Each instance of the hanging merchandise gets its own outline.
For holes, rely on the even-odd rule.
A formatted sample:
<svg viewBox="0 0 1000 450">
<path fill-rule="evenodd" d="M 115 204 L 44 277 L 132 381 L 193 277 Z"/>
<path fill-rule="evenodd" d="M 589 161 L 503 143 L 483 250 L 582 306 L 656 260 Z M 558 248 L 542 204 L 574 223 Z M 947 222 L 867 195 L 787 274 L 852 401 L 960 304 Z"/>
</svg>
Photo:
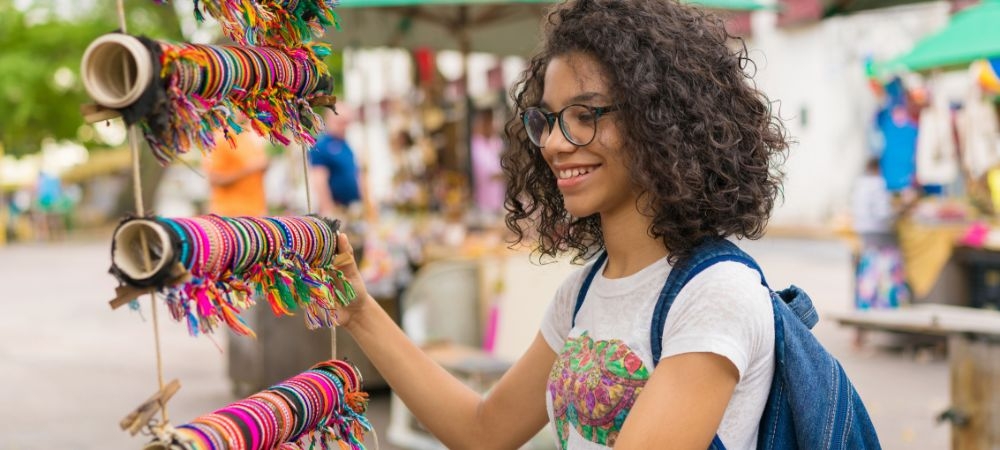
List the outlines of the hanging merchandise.
<svg viewBox="0 0 1000 450">
<path fill-rule="evenodd" d="M 928 107 L 921 110 L 917 138 L 916 163 L 916 179 L 922 186 L 947 186 L 955 181 L 959 173 L 958 160 L 952 124 L 952 112 L 946 98 L 942 95 L 937 95 Z"/>
<path fill-rule="evenodd" d="M 991 168 L 1000 163 L 1000 130 L 996 107 L 990 98 L 977 86 L 973 86 L 968 92 L 964 100 L 957 124 L 962 152 L 963 163 L 972 179 L 979 179 Z"/>
<path fill-rule="evenodd" d="M 265 299 L 275 315 L 290 315 L 299 310 L 305 311 L 305 320 L 309 329 L 336 325 L 336 309 L 347 305 L 356 297 L 353 288 L 334 264 L 339 222 L 311 216 L 295 217 L 224 217 L 208 215 L 191 218 L 128 218 L 114 232 L 111 273 L 123 284 L 139 288 L 153 288 L 165 294 L 168 307 L 174 319 L 186 322 L 192 335 L 212 332 L 219 323 L 224 323 L 239 335 L 254 335 L 239 314 L 255 304 L 255 299 Z"/>
<path fill-rule="evenodd" d="M 146 446 L 146 450 L 182 449 L 187 450 L 299 450 L 319 448 L 326 449 L 362 450 L 364 433 L 373 429 L 364 415 L 368 405 L 367 394 L 362 391 L 360 373 L 352 364 L 341 361 L 332 360 L 317 364 L 309 370 L 214 412 L 198 417 L 186 424 L 164 430 L 156 441 Z"/>
<path fill-rule="evenodd" d="M 916 161 L 915 156 L 917 141 L 917 126 L 908 110 L 909 102 L 902 80 L 896 78 L 886 86 L 886 101 L 876 118 L 877 127 L 881 130 L 885 143 L 880 162 L 882 167 L 882 175 L 885 180 L 886 188 L 893 192 L 897 192 L 911 186 L 916 169 Z"/>
<path fill-rule="evenodd" d="M 298 48 L 218 46 L 164 42 L 117 33 L 100 36 L 87 49 L 82 60 L 82 77 L 86 91 L 99 105 L 119 111 L 127 124 L 138 123 L 156 159 L 164 165 L 194 147 L 207 151 L 215 146 L 213 130 L 222 129 L 227 139 L 243 130 L 237 123 L 239 115 L 245 115 L 255 132 L 283 145 L 294 140 L 304 145 L 314 145 L 313 136 L 322 124 L 320 117 L 313 111 L 311 103 L 331 104 L 332 80 L 321 58 L 329 54 L 329 47 L 319 44 Z"/>
<path fill-rule="evenodd" d="M 194 14 L 199 22 L 204 20 L 204 13 L 207 13 L 218 21 L 224 34 L 239 45 L 296 46 L 323 36 L 325 28 L 332 26 L 341 29 L 333 9 L 337 2 L 322 0 L 250 0 L 230 1 L 216 0 L 194 0 Z M 166 3 L 166 0 L 153 0 L 157 3 Z"/>
</svg>

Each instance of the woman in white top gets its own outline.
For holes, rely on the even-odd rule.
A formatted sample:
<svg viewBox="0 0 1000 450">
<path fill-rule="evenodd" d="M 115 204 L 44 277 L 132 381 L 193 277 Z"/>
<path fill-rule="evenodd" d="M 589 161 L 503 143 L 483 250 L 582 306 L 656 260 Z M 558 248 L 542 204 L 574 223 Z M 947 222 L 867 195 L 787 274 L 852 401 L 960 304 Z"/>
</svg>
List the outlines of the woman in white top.
<svg viewBox="0 0 1000 450">
<path fill-rule="evenodd" d="M 346 270 L 360 297 L 339 319 L 421 423 L 449 447 L 463 449 L 518 448 L 550 420 L 563 448 L 578 449 L 706 449 L 717 434 L 727 448 L 753 448 L 773 373 L 774 328 L 769 296 L 755 271 L 735 263 L 719 263 L 690 281 L 676 299 L 663 332 L 662 358 L 654 371 L 649 341 L 653 305 L 671 267 L 707 237 L 760 237 L 781 184 L 776 165 L 788 147 L 783 126 L 771 114 L 770 104 L 748 79 L 746 51 L 732 51 L 721 19 L 670 0 L 572 0 L 555 6 L 545 22 L 544 41 L 513 92 L 519 116 L 506 126 L 510 148 L 501 162 L 507 178 L 506 222 L 519 241 L 534 240 L 537 254 L 552 256 L 569 252 L 583 261 L 602 251 L 608 253 L 574 322 L 574 303 L 588 265 L 566 280 L 553 301 L 534 343 L 486 397 L 481 397 L 423 355 L 365 292 L 355 267 Z"/>
</svg>

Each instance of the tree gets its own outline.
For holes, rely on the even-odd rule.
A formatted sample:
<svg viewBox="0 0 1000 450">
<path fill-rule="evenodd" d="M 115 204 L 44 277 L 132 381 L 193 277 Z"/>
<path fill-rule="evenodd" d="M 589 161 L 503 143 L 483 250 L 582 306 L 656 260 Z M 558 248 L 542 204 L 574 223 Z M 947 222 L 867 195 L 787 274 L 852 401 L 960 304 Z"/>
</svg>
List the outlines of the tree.
<svg viewBox="0 0 1000 450">
<path fill-rule="evenodd" d="M 91 41 L 102 34 L 118 29 L 115 5 L 112 0 L 96 0 L 89 11 L 66 13 L 59 10 L 58 5 L 65 11 L 65 3 L 52 0 L 36 0 L 28 8 L 18 9 L 11 0 L 0 0 L 0 109 L 0 142 L 8 154 L 21 155 L 38 151 L 42 141 L 48 138 L 77 140 L 79 128 L 84 124 L 78 107 L 89 101 L 80 80 L 80 61 L 84 51 Z M 180 23 L 173 8 L 144 0 L 131 2 L 127 7 L 128 32 L 135 34 L 147 34 L 156 38 L 181 39 Z M 92 147 L 100 144 L 84 143 Z"/>
</svg>

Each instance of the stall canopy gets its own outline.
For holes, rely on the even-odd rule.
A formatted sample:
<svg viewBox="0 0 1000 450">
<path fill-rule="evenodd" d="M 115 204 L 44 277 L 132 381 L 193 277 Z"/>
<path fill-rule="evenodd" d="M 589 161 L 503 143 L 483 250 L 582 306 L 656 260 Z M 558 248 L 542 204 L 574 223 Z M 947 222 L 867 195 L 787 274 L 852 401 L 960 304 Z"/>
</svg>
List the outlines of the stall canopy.
<svg viewBox="0 0 1000 450">
<path fill-rule="evenodd" d="M 336 10 L 342 22 L 341 31 L 328 34 L 328 39 L 344 46 L 357 47 L 391 46 L 413 48 L 455 49 L 466 53 L 474 51 L 508 55 L 529 55 L 538 43 L 540 22 L 552 0 L 341 0 Z M 689 0 L 708 9 L 731 11 L 752 11 L 766 8 L 757 0 Z"/>
<path fill-rule="evenodd" d="M 956 13 L 942 30 L 921 40 L 908 52 L 881 65 L 881 72 L 897 72 L 905 70 L 916 72 L 938 69 L 967 68 L 974 60 L 1000 57 L 1000 0 L 985 0 L 984 2 Z"/>
</svg>

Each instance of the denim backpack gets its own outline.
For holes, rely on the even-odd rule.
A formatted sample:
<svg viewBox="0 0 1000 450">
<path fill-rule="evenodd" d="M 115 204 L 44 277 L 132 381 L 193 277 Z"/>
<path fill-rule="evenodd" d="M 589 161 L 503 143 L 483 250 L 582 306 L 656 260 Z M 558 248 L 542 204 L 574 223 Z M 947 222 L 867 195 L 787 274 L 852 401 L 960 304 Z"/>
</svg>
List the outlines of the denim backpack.
<svg viewBox="0 0 1000 450">
<path fill-rule="evenodd" d="M 859 395 L 839 363 L 809 331 L 818 321 L 818 315 L 808 295 L 798 287 L 792 286 L 777 293 L 770 289 L 760 268 L 754 260 L 734 244 L 724 239 L 710 239 L 696 247 L 690 256 L 673 267 L 658 297 L 651 324 L 651 345 L 654 367 L 660 360 L 664 325 L 671 306 L 681 289 L 698 274 L 714 264 L 725 261 L 739 262 L 761 273 L 761 283 L 770 290 L 774 317 L 775 341 L 775 370 L 767 401 L 759 426 L 757 449 L 800 449 L 807 450 L 830 449 L 881 449 L 877 434 Z M 578 295 L 573 316 L 573 324 L 592 281 L 607 257 L 602 252 L 586 277 Z M 724 450 L 724 446 L 716 434 L 708 450 Z"/>
</svg>

